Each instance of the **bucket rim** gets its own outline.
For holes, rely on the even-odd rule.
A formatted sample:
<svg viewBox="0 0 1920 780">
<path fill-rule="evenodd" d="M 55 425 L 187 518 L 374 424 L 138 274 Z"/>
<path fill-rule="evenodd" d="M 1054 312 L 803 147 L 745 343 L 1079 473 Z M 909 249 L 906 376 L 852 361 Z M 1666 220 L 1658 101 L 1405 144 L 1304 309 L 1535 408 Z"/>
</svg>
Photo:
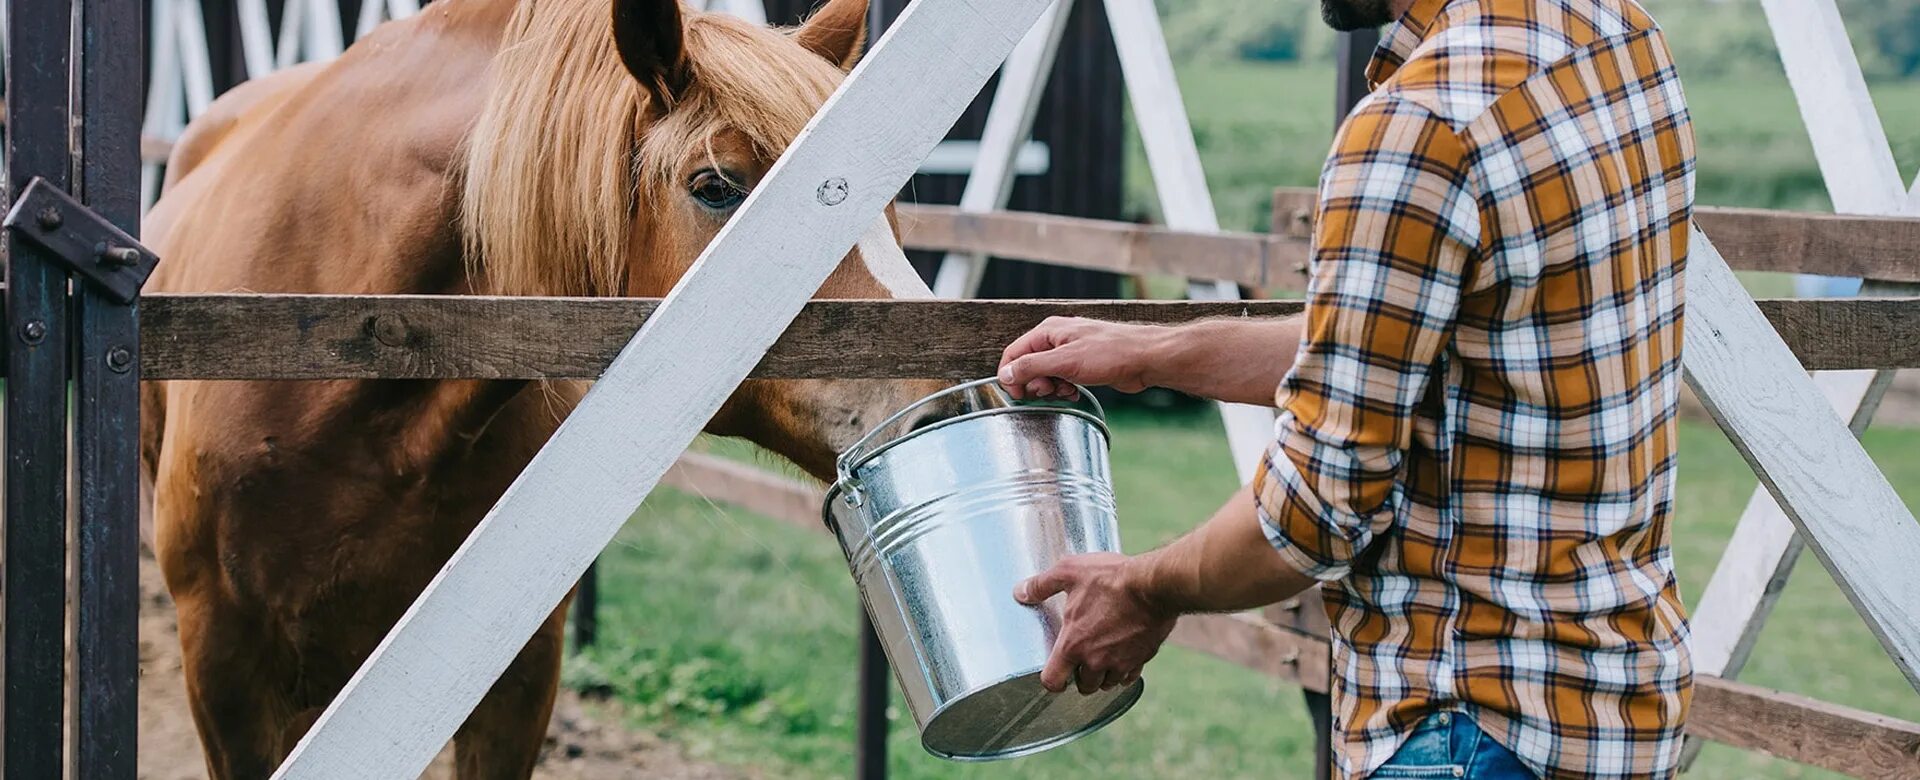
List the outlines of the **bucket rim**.
<svg viewBox="0 0 1920 780">
<path fill-rule="evenodd" d="M 1027 757 L 1072 743 L 1100 731 L 1129 712 L 1143 698 L 1146 682 L 1143 676 L 1123 690 L 1117 705 L 1100 717 L 1076 729 L 1045 740 L 1023 745 L 1017 748 L 989 753 L 957 754 L 936 749 L 927 743 L 925 728 L 920 729 L 922 748 L 931 755 L 946 760 L 962 763 L 983 763 Z M 929 715 L 926 722 L 931 724 L 942 714 L 969 696 L 1007 682 L 1037 674 L 1039 669 L 1013 675 L 953 697 Z M 1072 695 L 1069 691 L 1055 695 Z"/>
<path fill-rule="evenodd" d="M 1024 414 L 1061 414 L 1087 419 L 1111 447 L 1111 432 L 1104 417 L 1077 408 L 1045 405 L 1038 403 L 1026 403 L 1021 405 L 979 410 L 938 421 L 900 436 L 861 455 L 858 459 L 846 464 L 840 475 L 829 487 L 822 502 L 823 521 L 830 530 L 838 531 L 832 508 L 836 502 L 852 486 L 855 472 L 896 447 L 920 437 L 953 425 L 999 415 Z M 971 386 L 973 382 L 955 388 Z"/>
</svg>

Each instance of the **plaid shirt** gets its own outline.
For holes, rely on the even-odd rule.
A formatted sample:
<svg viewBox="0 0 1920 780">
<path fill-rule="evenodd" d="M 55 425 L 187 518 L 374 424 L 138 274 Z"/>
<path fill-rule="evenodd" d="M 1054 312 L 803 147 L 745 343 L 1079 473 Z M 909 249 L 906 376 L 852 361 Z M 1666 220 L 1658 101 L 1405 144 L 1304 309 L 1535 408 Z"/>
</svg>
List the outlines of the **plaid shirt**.
<svg viewBox="0 0 1920 780">
<path fill-rule="evenodd" d="M 1462 712 L 1536 771 L 1555 778 L 1670 777 L 1691 689 L 1688 633 L 1670 553 L 1684 268 L 1695 156 L 1684 99 L 1660 30 L 1632 0 L 1419 0 L 1386 36 L 1368 72 L 1375 89 L 1344 122 L 1322 176 L 1301 357 L 1278 390 L 1277 438 L 1255 479 L 1262 523 L 1284 560 L 1323 581 L 1333 630 L 1336 761 L 1346 777 L 1366 777 L 1388 759 L 1426 714 Z"/>
</svg>

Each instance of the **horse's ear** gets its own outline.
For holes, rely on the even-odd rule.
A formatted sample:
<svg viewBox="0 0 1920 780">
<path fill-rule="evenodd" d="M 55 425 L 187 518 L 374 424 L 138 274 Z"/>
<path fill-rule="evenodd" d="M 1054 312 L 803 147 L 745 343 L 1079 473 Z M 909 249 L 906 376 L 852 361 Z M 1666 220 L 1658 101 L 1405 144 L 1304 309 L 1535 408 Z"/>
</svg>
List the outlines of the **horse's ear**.
<svg viewBox="0 0 1920 780">
<path fill-rule="evenodd" d="M 617 50 L 626 68 L 654 98 L 656 107 L 669 106 L 687 87 L 691 73 L 686 60 L 683 23 L 679 0 L 613 0 L 612 33 Z"/>
<path fill-rule="evenodd" d="M 864 46 L 867 28 L 868 0 L 830 0 L 820 11 L 812 16 L 794 35 L 801 45 L 844 70 L 850 70 L 857 61 Z"/>
</svg>

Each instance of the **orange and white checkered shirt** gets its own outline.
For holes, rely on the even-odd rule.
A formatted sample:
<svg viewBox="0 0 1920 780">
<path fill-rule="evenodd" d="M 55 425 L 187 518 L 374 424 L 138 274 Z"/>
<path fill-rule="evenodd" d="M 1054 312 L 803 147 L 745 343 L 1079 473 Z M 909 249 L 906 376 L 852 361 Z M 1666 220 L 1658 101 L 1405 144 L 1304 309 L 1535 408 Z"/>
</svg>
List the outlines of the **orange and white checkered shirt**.
<svg viewBox="0 0 1920 780">
<path fill-rule="evenodd" d="M 1692 680 L 1687 628 L 1669 547 L 1674 487 L 1684 269 L 1696 163 L 1684 97 L 1660 29 L 1632 0 L 1420 0 L 1386 35 L 1368 73 L 1375 88 L 1342 125 L 1321 179 L 1304 342 L 1277 398 L 1282 413 L 1255 486 L 1267 535 L 1286 561 L 1324 581 L 1333 637 L 1336 761 L 1345 777 L 1366 777 L 1388 759 L 1425 715 L 1462 712 L 1541 775 L 1557 778 L 1668 777 L 1673 773 Z"/>
</svg>

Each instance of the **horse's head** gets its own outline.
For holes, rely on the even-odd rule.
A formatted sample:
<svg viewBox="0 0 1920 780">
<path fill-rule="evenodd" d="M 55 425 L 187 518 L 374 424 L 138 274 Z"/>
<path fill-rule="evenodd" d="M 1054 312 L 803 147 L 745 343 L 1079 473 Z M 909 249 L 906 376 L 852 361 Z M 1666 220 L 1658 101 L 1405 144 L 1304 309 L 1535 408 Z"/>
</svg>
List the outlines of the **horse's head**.
<svg viewBox="0 0 1920 780">
<path fill-rule="evenodd" d="M 503 294 L 665 296 L 852 67 L 865 41 L 867 0 L 832 0 L 804 25 L 786 33 L 759 27 L 730 16 L 686 12 L 676 0 L 613 0 L 610 36 L 605 0 L 521 2 L 506 33 L 487 106 L 471 138 L 463 211 L 464 229 L 484 287 Z M 831 475 L 834 454 L 894 410 L 942 386 L 938 382 L 852 380 L 754 381 L 744 383 L 708 425 L 709 432 L 746 437 L 786 456 L 817 476 Z M 902 254 L 891 220 L 883 216 L 864 234 L 816 294 L 823 298 L 929 298 L 929 291 Z"/>
</svg>

